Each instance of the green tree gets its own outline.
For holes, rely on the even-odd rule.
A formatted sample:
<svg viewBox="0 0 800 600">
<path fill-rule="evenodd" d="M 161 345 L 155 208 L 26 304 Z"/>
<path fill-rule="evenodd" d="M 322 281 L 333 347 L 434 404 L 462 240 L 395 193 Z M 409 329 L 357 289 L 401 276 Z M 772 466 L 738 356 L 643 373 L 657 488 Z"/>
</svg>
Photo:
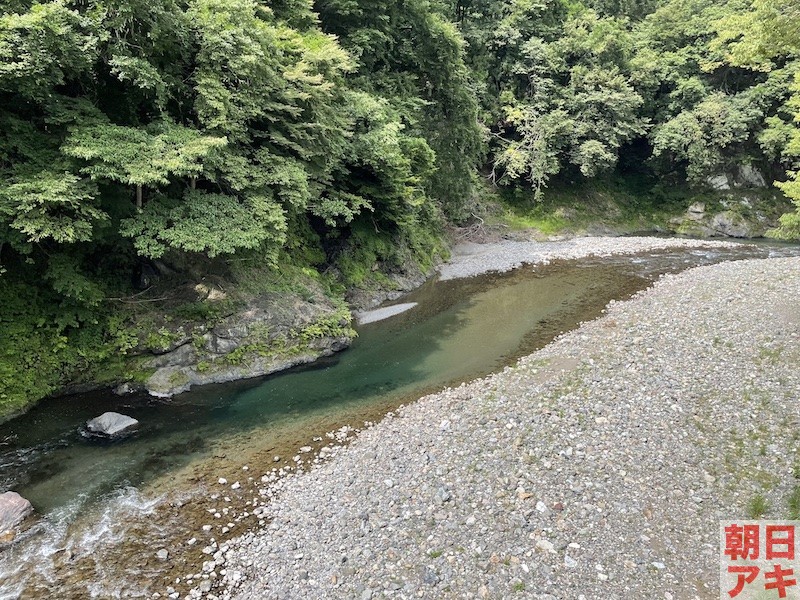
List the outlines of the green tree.
<svg viewBox="0 0 800 600">
<path fill-rule="evenodd" d="M 727 15 L 716 22 L 718 37 L 715 41 L 715 47 L 724 52 L 724 60 L 731 65 L 749 68 L 756 71 L 778 72 L 778 77 L 772 78 L 781 82 L 780 89 L 784 91 L 789 90 L 794 93 L 781 107 L 781 113 L 768 118 L 766 125 L 759 138 L 759 142 L 766 152 L 774 158 L 780 158 L 787 167 L 786 180 L 775 183 L 797 206 L 797 210 L 782 217 L 780 227 L 772 233 L 777 237 L 788 239 L 800 239 L 800 124 L 800 68 L 797 57 L 800 52 L 800 7 L 792 0 L 753 0 L 747 10 Z M 787 83 L 785 75 L 788 71 L 794 83 Z"/>
<path fill-rule="evenodd" d="M 464 59 L 463 39 L 455 27 L 426 0 L 412 0 L 399 4 L 377 2 L 373 0 L 321 0 L 317 4 L 323 29 L 337 36 L 356 61 L 356 71 L 350 80 L 355 88 L 383 98 L 390 103 L 403 125 L 402 134 L 414 138 L 423 138 L 435 153 L 436 169 L 426 174 L 421 183 L 430 197 L 442 205 L 453 218 L 464 218 L 464 206 L 471 196 L 474 171 L 482 152 L 480 131 L 477 120 L 477 107 Z"/>
<path fill-rule="evenodd" d="M 137 209 L 141 210 L 143 206 L 143 187 L 148 186 L 167 185 L 172 177 L 189 177 L 191 188 L 195 187 L 197 177 L 204 171 L 204 161 L 214 151 L 226 145 L 226 138 L 203 135 L 197 130 L 165 121 L 155 122 L 146 128 L 125 127 L 108 123 L 74 127 L 61 148 L 66 155 L 84 160 L 89 164 L 81 168 L 81 172 L 90 176 L 91 180 L 110 180 L 135 187 L 135 201 Z"/>
<path fill-rule="evenodd" d="M 497 137 L 500 143 L 494 166 L 494 175 L 499 182 L 513 185 L 523 175 L 532 183 L 535 198 L 541 198 L 547 180 L 564 169 L 574 167 L 586 178 L 615 167 L 621 146 L 644 133 L 646 124 L 638 112 L 644 101 L 632 85 L 627 69 L 632 49 L 627 23 L 610 17 L 601 17 L 593 11 L 584 11 L 563 21 L 561 35 L 551 42 L 533 36 L 523 44 L 514 70 L 528 80 L 524 93 L 515 92 L 513 87 L 503 92 L 501 97 L 505 102 L 504 119 Z"/>
</svg>

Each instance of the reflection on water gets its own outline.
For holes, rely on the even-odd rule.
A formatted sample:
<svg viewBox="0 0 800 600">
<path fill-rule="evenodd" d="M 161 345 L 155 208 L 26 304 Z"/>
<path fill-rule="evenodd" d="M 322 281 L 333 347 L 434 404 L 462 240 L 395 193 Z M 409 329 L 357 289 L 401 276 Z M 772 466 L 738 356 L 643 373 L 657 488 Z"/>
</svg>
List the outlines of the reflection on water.
<svg viewBox="0 0 800 600">
<path fill-rule="evenodd" d="M 727 259 L 797 253 L 794 247 L 765 246 L 758 249 L 671 251 L 633 257 L 598 259 L 425 285 L 402 301 L 419 303 L 414 309 L 384 321 L 363 326 L 351 349 L 312 365 L 268 378 L 201 388 L 164 402 L 141 395 L 118 399 L 104 392 L 45 401 L 27 414 L 0 426 L 0 471 L 0 490 L 14 489 L 29 499 L 43 517 L 22 541 L 0 555 L 0 599 L 74 593 L 76 597 L 144 594 L 147 582 L 166 567 L 142 556 L 152 557 L 152 548 L 175 534 L 176 523 L 150 518 L 158 501 L 141 495 L 136 489 L 212 458 L 221 448 L 292 452 L 331 423 L 358 423 L 361 417 L 378 413 L 427 391 L 490 373 L 539 347 L 582 320 L 594 318 L 611 299 L 629 296 L 660 274 Z M 79 425 L 108 409 L 128 414 L 140 421 L 139 433 L 121 443 L 96 444 L 79 437 Z M 191 492 L 190 482 L 181 479 L 177 488 Z M 102 557 L 115 555 L 113 568 Z"/>
</svg>

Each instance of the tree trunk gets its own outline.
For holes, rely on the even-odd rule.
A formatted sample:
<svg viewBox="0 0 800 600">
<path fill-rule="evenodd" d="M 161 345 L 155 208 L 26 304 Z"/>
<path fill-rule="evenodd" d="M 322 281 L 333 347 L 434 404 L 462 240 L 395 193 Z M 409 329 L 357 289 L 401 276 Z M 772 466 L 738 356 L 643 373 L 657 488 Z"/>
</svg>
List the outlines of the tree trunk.
<svg viewBox="0 0 800 600">
<path fill-rule="evenodd" d="M 197 177 L 195 176 L 191 176 L 190 179 L 190 188 L 191 190 L 195 190 L 196 188 Z"/>
<path fill-rule="evenodd" d="M 137 185 L 136 188 L 136 206 L 137 210 L 141 211 L 142 210 L 143 202 L 143 196 L 142 185 Z"/>
</svg>

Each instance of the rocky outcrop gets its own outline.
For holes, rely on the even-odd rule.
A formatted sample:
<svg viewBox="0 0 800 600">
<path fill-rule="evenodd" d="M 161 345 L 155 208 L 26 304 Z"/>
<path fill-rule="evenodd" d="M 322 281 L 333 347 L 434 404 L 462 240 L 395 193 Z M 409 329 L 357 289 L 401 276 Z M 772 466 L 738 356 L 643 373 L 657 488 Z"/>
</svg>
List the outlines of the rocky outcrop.
<svg viewBox="0 0 800 600">
<path fill-rule="evenodd" d="M 275 295 L 257 298 L 234 314 L 224 318 L 209 328 L 199 328 L 180 338 L 182 343 L 148 360 L 144 367 L 154 371 L 144 383 L 144 389 L 153 396 L 168 397 L 188 390 L 193 386 L 214 383 L 220 383 L 266 375 L 310 362 L 348 347 L 354 334 L 350 327 L 351 316 L 345 308 L 335 306 L 327 297 L 319 295 L 305 299 L 298 296 Z"/>
<path fill-rule="evenodd" d="M 739 191 L 730 191 L 712 203 L 696 202 L 691 204 L 683 215 L 671 219 L 670 226 L 674 232 L 685 235 L 705 237 L 755 238 L 764 236 L 766 232 L 778 225 L 778 220 L 784 204 L 775 198 L 766 199 L 754 192 L 746 193 Z M 789 209 L 788 202 L 784 208 Z"/>
<path fill-rule="evenodd" d="M 409 292 L 418 288 L 430 278 L 436 270 L 434 265 L 426 272 L 421 270 L 417 267 L 408 266 L 403 272 L 387 273 L 386 276 L 390 282 L 390 287 L 380 287 L 376 289 L 364 289 L 356 288 L 349 290 L 346 295 L 346 300 L 355 311 L 362 312 L 374 309 L 385 302 L 397 300 Z M 436 260 L 435 265 L 440 264 L 440 260 Z"/>
<path fill-rule="evenodd" d="M 713 215 L 710 222 L 710 227 L 713 236 L 717 235 L 721 236 L 739 238 L 746 238 L 761 237 L 765 232 L 763 227 L 759 227 L 751 221 L 746 221 L 742 215 L 736 212 L 729 210 Z"/>
<path fill-rule="evenodd" d="M 706 180 L 707 185 L 713 189 L 723 191 L 730 190 L 736 188 L 763 188 L 768 186 L 766 179 L 759 169 L 749 164 L 744 164 L 727 173 L 719 173 L 708 177 Z"/>
<path fill-rule="evenodd" d="M 262 355 L 255 348 L 242 358 L 241 364 L 234 364 L 224 355 L 217 356 L 212 362 L 199 361 L 184 365 L 167 365 L 160 368 L 146 381 L 145 386 L 148 393 L 157 397 L 169 397 L 188 390 L 193 386 L 214 383 L 222 383 L 272 374 L 296 366 L 312 362 L 324 356 L 328 356 L 348 347 L 351 341 L 351 336 L 342 336 L 335 338 L 322 338 L 286 354 Z M 235 350 L 242 347 L 238 345 Z"/>
<path fill-rule="evenodd" d="M 33 512 L 33 508 L 30 502 L 17 493 L 12 491 L 8 491 L 0 495 L 0 543 L 9 543 L 16 537 L 20 524 Z"/>
<path fill-rule="evenodd" d="M 115 412 L 106 412 L 101 415 L 88 421 L 81 433 L 84 437 L 109 440 L 121 439 L 130 435 L 138 428 L 139 422 L 132 417 Z"/>
</svg>

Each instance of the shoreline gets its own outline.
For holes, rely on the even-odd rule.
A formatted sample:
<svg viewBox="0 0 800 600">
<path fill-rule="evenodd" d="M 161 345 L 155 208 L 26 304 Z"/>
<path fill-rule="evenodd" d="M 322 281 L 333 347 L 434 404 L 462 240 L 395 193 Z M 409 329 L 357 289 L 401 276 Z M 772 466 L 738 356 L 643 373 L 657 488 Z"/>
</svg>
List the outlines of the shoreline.
<svg viewBox="0 0 800 600">
<path fill-rule="evenodd" d="M 208 458 L 190 462 L 176 472 L 166 473 L 141 489 L 142 497 L 160 496 L 164 499 L 155 510 L 154 521 L 175 525 L 175 532 L 150 532 L 148 542 L 131 540 L 148 569 L 155 569 L 153 586 L 148 588 L 170 598 L 225 597 L 226 592 L 212 581 L 219 582 L 234 575 L 237 568 L 228 566 L 226 556 L 237 545 L 234 536 L 250 536 L 261 530 L 260 525 L 273 519 L 270 509 L 274 502 L 293 481 L 315 473 L 318 466 L 323 466 L 341 454 L 346 461 L 350 441 L 373 431 L 375 422 L 390 423 L 407 410 L 394 403 L 354 421 L 342 421 L 338 424 L 318 422 L 313 429 L 304 428 L 302 432 L 289 433 L 280 449 L 248 447 L 245 434 L 208 448 Z M 537 377 L 548 378 L 558 377 L 563 369 L 575 369 L 571 358 L 543 367 Z M 421 393 L 403 400 L 406 407 L 413 407 L 434 397 L 452 392 L 452 387 L 440 392 L 429 388 L 430 395 L 420 399 Z M 159 548 L 167 550 L 170 560 L 159 567 L 160 560 L 152 558 Z M 454 388 L 481 387 L 499 374 Z M 618 246 L 629 238 L 615 238 L 607 241 Z M 674 240 L 670 246 L 685 246 L 685 240 Z M 127 543 L 119 549 L 109 548 L 115 554 L 129 547 Z M 487 247 L 503 249 L 505 243 L 501 242 Z M 379 444 L 387 445 L 387 439 L 377 438 Z M 570 246 L 571 242 L 558 242 L 561 247 Z M 536 249 L 541 243 L 532 243 L 529 248 Z M 177 485 L 179 481 L 188 482 L 190 486 Z M 691 245 L 709 246 L 703 241 Z M 373 588 L 377 595 L 381 589 L 379 585 Z M 545 352 L 555 341 L 539 352 Z M 222 478 L 227 480 L 225 484 L 217 482 Z M 437 586 L 429 592 L 441 591 Z M 450 506 L 447 499 L 441 506 Z"/>
<path fill-rule="evenodd" d="M 417 287 L 433 279 L 441 281 L 473 277 L 490 273 L 503 273 L 527 266 L 545 265 L 558 261 L 631 255 L 644 252 L 653 252 L 684 248 L 708 249 L 738 247 L 749 243 L 716 240 L 638 236 L 613 237 L 603 236 L 577 236 L 569 239 L 553 241 L 509 240 L 486 242 L 460 242 L 453 247 L 451 259 L 437 266 L 431 276 L 419 283 Z M 390 296 L 376 308 L 352 311 L 354 319 L 360 326 L 389 318 L 416 307 L 416 303 L 396 303 L 404 296 L 396 297 Z M 404 290 L 406 295 L 417 288 Z"/>
<path fill-rule="evenodd" d="M 411 308 L 395 302 L 432 279 L 446 280 L 475 276 L 492 272 L 506 272 L 525 265 L 547 264 L 552 261 L 631 254 L 675 248 L 728 248 L 747 243 L 705 239 L 665 238 L 641 236 L 597 237 L 576 237 L 565 240 L 540 242 L 536 241 L 507 240 L 483 243 L 463 242 L 454 245 L 451 259 L 439 265 L 425 278 L 411 278 L 403 281 L 404 285 L 401 290 L 386 294 L 383 302 L 372 302 L 372 308 L 351 306 L 352 321 L 361 325 L 391 317 Z M 0 416 L 0 425 L 25 414 L 43 400 L 51 398 L 68 398 L 76 394 L 106 390 L 111 394 L 123 396 L 137 387 L 122 389 L 126 384 L 122 380 L 111 383 L 85 383 L 78 385 L 70 384 L 52 394 L 13 412 Z M 301 364 L 312 363 L 331 354 L 331 350 L 323 349 L 300 359 L 282 359 L 278 357 L 266 368 L 254 369 L 248 374 L 244 368 L 235 369 L 244 373 L 225 381 L 244 381 L 280 372 Z M 338 349 L 346 346 L 340 338 L 321 338 L 317 345 L 332 344 Z M 180 394 L 173 391 L 164 394 L 148 391 L 154 398 L 170 398 Z M 173 367 L 161 369 L 168 373 L 167 379 L 177 373 Z M 206 385 L 216 385 L 219 381 L 210 381 L 203 384 L 193 384 L 193 389 Z M 270 361 L 259 359 L 259 365 Z"/>
<path fill-rule="evenodd" d="M 643 252 L 650 252 L 684 248 L 729 248 L 741 246 L 742 242 L 699 239 L 636 236 L 622 237 L 575 237 L 567 240 L 542 242 L 505 240 L 483 244 L 468 242 L 458 244 L 453 250 L 452 260 L 438 267 L 439 278 L 443 281 L 474 276 L 491 272 L 505 272 L 527 265 L 547 264 L 555 260 L 575 260 L 590 258 L 631 255 Z"/>
<path fill-rule="evenodd" d="M 573 586 L 581 573 L 587 597 L 624 597 L 633 588 L 646 596 L 663 587 L 665 577 L 679 581 L 671 591 L 679 597 L 715 597 L 716 553 L 702 552 L 702 542 L 716 547 L 717 526 L 707 528 L 709 507 L 715 523 L 721 511 L 741 517 L 749 494 L 728 494 L 722 484 L 732 480 L 715 458 L 708 464 L 695 445 L 675 438 L 673 419 L 678 419 L 686 436 L 693 421 L 686 419 L 698 380 L 667 370 L 671 380 L 658 387 L 664 406 L 625 401 L 618 370 L 635 378 L 651 372 L 654 359 L 674 361 L 674 346 L 668 354 L 650 345 L 656 330 L 668 346 L 676 336 L 674 319 L 648 324 L 653 311 L 683 309 L 683 294 L 712 303 L 684 316 L 702 321 L 706 328 L 691 328 L 692 338 L 702 333 L 703 340 L 680 339 L 691 354 L 699 354 L 703 369 L 715 373 L 701 345 L 721 321 L 737 326 L 719 310 L 739 306 L 760 318 L 738 329 L 736 339 L 752 341 L 765 337 L 759 326 L 791 343 L 791 352 L 797 352 L 797 332 L 782 332 L 778 325 L 797 317 L 789 304 L 773 313 L 759 301 L 755 307 L 729 279 L 745 277 L 765 283 L 765 271 L 789 284 L 786 297 L 800 290 L 800 258 L 764 261 L 751 260 L 699 268 L 665 278 L 627 302 L 609 304 L 607 315 L 557 339 L 545 348 L 494 376 L 423 398 L 368 429 L 330 461 L 310 471 L 277 482 L 274 499 L 264 509 L 270 527 L 227 543 L 219 558 L 225 567 L 223 596 L 280 597 L 279 590 L 301 588 L 294 597 L 314 597 L 323 590 L 327 597 L 366 597 L 367 592 L 402 597 L 462 597 L 453 586 L 470 585 L 475 597 L 497 597 L 520 587 L 546 594 L 546 580 L 535 575 L 542 565 Z M 622 560 L 580 537 L 581 523 L 616 528 L 632 519 L 652 533 L 644 562 L 639 555 Z M 640 426 L 675 442 L 671 448 L 654 435 L 655 452 L 637 457 L 615 445 L 614 427 L 625 440 L 635 414 Z M 504 477 L 468 458 L 486 426 L 495 434 L 477 445 L 490 455 L 517 448 L 500 462 L 510 466 L 529 461 L 531 466 Z M 497 528 L 484 520 L 490 515 L 511 527 L 506 533 L 526 533 L 512 536 L 493 550 L 447 541 L 478 526 L 477 546 Z M 724 346 L 713 361 L 737 372 L 758 363 L 771 383 L 775 371 L 758 362 L 761 350 L 741 356 Z M 696 526 L 700 549 L 686 533 L 686 523 L 675 529 L 675 519 L 654 523 L 670 514 L 662 502 L 674 495 L 694 509 L 682 515 Z M 578 478 L 548 487 L 564 460 L 584 465 L 592 475 L 585 483 Z M 685 548 L 691 548 L 701 570 L 694 574 L 673 560 L 673 530 Z M 569 411 L 590 443 L 568 443 L 578 433 L 564 428 L 558 411 Z M 476 512 L 470 501 L 488 486 L 496 491 L 495 500 Z M 609 398 L 591 407 L 585 403 L 596 386 L 611 386 Z M 724 377 L 717 385 L 729 395 L 722 408 L 744 401 Z M 708 280 L 723 286 L 730 296 L 717 301 L 703 289 Z M 620 452 L 619 460 L 608 462 L 609 473 L 592 471 L 591 462 Z M 340 545 L 348 547 L 347 567 L 319 558 L 336 554 Z M 561 443 L 528 442 L 533 432 L 561 437 Z M 522 407 L 508 392 L 513 387 L 521 397 L 548 399 Z M 361 546 L 374 543 L 379 551 L 350 553 L 355 538 Z M 597 559 L 604 570 L 592 572 L 571 565 L 588 564 Z M 658 465 L 651 476 L 642 471 L 642 460 Z M 778 487 L 758 492 L 779 497 L 787 491 Z M 642 542 L 638 536 L 628 541 L 633 555 Z M 607 381 L 597 373 L 613 365 L 615 369 Z M 797 376 L 790 373 L 790 391 L 800 389 Z M 453 444 L 439 448 L 435 441 L 444 435 Z M 446 573 L 466 567 L 464 580 Z M 387 528 L 393 535 L 375 539 L 376 531 Z M 768 451 L 766 461 L 774 470 L 779 464 Z M 329 538 L 334 522 L 340 529 L 336 539 Z M 346 486 L 337 481 L 344 470 L 348 474 Z M 631 574 L 639 575 L 639 583 L 631 589 Z M 394 450 L 383 448 L 386 439 L 393 439 Z M 609 495 L 608 486 L 621 496 L 615 501 Z M 620 399 L 627 416 L 617 416 Z M 619 500 L 625 500 L 626 510 L 615 510 Z M 391 550 L 397 559 L 388 560 L 382 553 Z M 574 530 L 573 539 L 556 532 Z M 700 573 L 710 588 L 696 583 Z M 620 345 L 605 348 L 608 338 Z M 675 489 L 667 489 L 663 473 Z M 720 406 L 703 409 L 718 413 Z M 638 493 L 624 493 L 632 485 Z"/>
</svg>

